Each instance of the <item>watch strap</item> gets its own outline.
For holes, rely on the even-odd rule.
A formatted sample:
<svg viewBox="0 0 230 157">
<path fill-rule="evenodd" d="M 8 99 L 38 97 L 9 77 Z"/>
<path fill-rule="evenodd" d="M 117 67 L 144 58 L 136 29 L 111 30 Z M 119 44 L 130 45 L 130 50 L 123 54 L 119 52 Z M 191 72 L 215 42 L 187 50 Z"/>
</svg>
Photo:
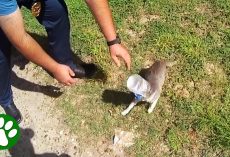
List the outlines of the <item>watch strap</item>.
<svg viewBox="0 0 230 157">
<path fill-rule="evenodd" d="M 120 44 L 121 42 L 120 38 L 119 37 L 118 35 L 116 38 L 116 39 L 109 41 L 107 43 L 108 46 L 111 46 L 115 44 Z"/>
</svg>

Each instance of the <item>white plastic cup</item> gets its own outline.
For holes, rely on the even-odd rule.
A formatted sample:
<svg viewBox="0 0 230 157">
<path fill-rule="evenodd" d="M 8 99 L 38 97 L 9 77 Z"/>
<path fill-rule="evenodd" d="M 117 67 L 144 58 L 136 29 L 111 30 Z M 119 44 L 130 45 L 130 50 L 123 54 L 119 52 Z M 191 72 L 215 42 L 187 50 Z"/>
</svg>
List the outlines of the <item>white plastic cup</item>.
<svg viewBox="0 0 230 157">
<path fill-rule="evenodd" d="M 127 88 L 132 92 L 136 94 L 138 94 L 144 97 L 148 97 L 150 93 L 150 88 L 151 90 L 150 84 L 143 78 L 139 75 L 137 74 L 133 74 L 135 75 L 132 75 L 128 78 L 127 83 Z"/>
</svg>

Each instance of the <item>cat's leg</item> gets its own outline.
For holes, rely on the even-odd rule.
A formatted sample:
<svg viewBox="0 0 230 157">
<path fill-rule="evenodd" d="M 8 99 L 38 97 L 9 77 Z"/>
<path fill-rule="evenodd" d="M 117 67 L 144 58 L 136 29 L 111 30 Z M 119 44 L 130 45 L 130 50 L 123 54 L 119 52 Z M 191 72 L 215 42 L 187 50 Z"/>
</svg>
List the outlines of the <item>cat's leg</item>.
<svg viewBox="0 0 230 157">
<path fill-rule="evenodd" d="M 148 109 L 148 113 L 152 113 L 157 103 L 160 96 L 159 96 L 157 97 L 156 98 L 156 99 L 152 101 L 152 102 L 149 108 Z"/>
<path fill-rule="evenodd" d="M 128 107 L 128 108 L 124 110 L 121 114 L 124 116 L 128 114 L 131 110 L 139 101 L 134 99 Z"/>
</svg>

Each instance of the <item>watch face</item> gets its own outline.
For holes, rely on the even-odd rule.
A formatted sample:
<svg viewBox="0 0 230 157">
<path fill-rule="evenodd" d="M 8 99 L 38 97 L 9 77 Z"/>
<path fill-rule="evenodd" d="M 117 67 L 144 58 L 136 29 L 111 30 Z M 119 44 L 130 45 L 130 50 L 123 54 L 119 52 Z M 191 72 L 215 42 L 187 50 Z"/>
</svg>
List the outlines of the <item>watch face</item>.
<svg viewBox="0 0 230 157">
<path fill-rule="evenodd" d="M 36 17 L 40 15 L 41 9 L 41 2 L 34 2 L 31 8 L 32 15 Z"/>
</svg>

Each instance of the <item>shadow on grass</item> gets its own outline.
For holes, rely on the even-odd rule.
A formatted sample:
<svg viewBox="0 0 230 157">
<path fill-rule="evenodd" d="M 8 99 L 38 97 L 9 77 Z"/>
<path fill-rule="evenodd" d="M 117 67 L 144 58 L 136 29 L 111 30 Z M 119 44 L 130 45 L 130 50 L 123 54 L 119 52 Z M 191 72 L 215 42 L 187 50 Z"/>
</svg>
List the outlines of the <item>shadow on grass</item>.
<svg viewBox="0 0 230 157">
<path fill-rule="evenodd" d="M 11 157 L 70 157 L 68 154 L 64 154 L 58 155 L 54 153 L 53 153 L 35 154 L 34 148 L 32 144 L 31 140 L 34 135 L 34 131 L 32 129 L 28 128 L 22 129 L 24 128 L 20 128 L 21 136 L 21 137 L 18 142 L 14 147 L 9 150 Z"/>
<path fill-rule="evenodd" d="M 126 106 L 130 104 L 134 98 L 134 94 L 130 92 L 129 93 L 120 91 L 110 90 L 106 89 L 108 90 L 104 90 L 102 97 L 103 101 L 107 103 L 111 103 L 116 106 L 120 105 L 124 105 Z M 149 71 L 149 68 L 144 68 L 140 70 L 139 75 L 143 77 L 144 78 L 145 78 L 145 74 Z M 137 106 L 142 105 L 147 103 L 142 101 L 140 102 L 135 106 Z"/>
<path fill-rule="evenodd" d="M 85 78 L 86 79 L 91 79 L 96 81 L 100 81 L 104 83 L 107 81 L 107 76 L 106 74 L 100 66 L 96 65 L 93 63 L 86 63 L 82 62 L 80 65 L 84 68 L 86 72 L 86 76 L 90 76 Z"/>
<path fill-rule="evenodd" d="M 13 86 L 18 89 L 26 91 L 30 91 L 35 92 L 42 93 L 51 97 L 56 97 L 54 98 L 61 96 L 63 92 L 61 92 L 61 89 L 57 87 L 50 85 L 45 85 L 47 86 L 37 84 L 29 81 L 23 78 L 18 77 L 14 71 L 12 71 L 12 75 L 11 76 L 12 80 L 11 82 L 12 86 Z M 26 65 L 30 62 L 21 55 L 22 54 L 17 53 L 13 53 L 12 58 L 12 66 L 16 65 L 17 66 L 21 69 L 19 70 L 24 70 Z"/>
<path fill-rule="evenodd" d="M 131 103 L 132 99 L 133 101 L 134 95 L 131 93 L 129 93 L 120 91 L 108 90 L 108 89 L 104 91 L 102 96 L 102 100 L 107 103 L 111 103 L 116 106 L 121 105 L 126 105 L 126 106 Z"/>
<path fill-rule="evenodd" d="M 62 95 L 63 93 L 60 88 L 50 85 L 45 85 L 47 86 L 37 84 L 26 80 L 17 76 L 14 71 L 13 73 L 12 71 L 12 86 L 13 86 L 18 89 L 26 91 L 30 91 L 35 92 L 42 93 L 51 97 L 57 98 L 58 97 Z"/>
<path fill-rule="evenodd" d="M 60 91 L 60 88 L 50 85 L 45 86 L 33 83 L 23 78 L 18 77 L 15 72 L 12 72 L 12 85 L 16 88 L 27 91 L 39 92 L 52 97 L 58 97 L 64 93 Z M 24 70 L 26 65 L 29 63 L 29 60 L 28 60 L 18 52 L 16 51 L 18 50 L 14 49 L 12 51 L 12 55 L 11 59 L 12 63 L 12 67 L 15 65 L 19 67 L 20 70 Z M 50 52 L 48 50 L 48 42 L 46 37 L 34 33 L 30 33 L 30 34 L 43 48 L 46 52 Z M 107 80 L 107 77 L 105 73 L 100 66 L 95 66 L 95 69 L 94 69 L 96 72 L 94 76 L 91 79 L 104 82 Z M 75 62 L 81 65 L 88 71 L 92 71 L 91 67 L 92 67 L 93 64 L 89 64 L 82 61 L 78 55 L 73 54 Z M 52 78 L 52 73 L 51 75 L 47 70 L 47 72 Z"/>
</svg>

